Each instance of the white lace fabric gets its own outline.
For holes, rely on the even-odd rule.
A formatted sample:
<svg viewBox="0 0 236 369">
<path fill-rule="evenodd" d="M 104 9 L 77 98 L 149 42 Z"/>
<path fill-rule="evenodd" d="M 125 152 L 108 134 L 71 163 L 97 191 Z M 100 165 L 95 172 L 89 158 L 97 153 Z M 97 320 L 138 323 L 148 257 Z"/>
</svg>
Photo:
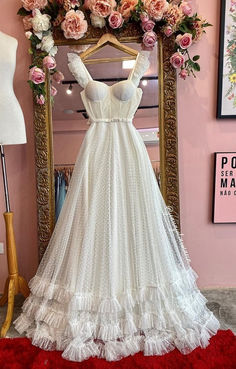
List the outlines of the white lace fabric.
<svg viewBox="0 0 236 369">
<path fill-rule="evenodd" d="M 197 274 L 191 269 L 188 256 L 170 213 L 163 200 L 144 144 L 141 137 L 132 124 L 132 119 L 141 99 L 142 91 L 138 87 L 139 82 L 149 65 L 148 54 L 143 52 L 138 55 L 135 66 L 128 79 L 111 86 L 93 80 L 78 55 L 69 54 L 69 67 L 74 76 L 84 89 L 81 95 L 91 123 L 80 150 L 64 205 L 49 244 L 35 276 L 30 283 L 31 294 L 25 301 L 22 314 L 15 322 L 16 329 L 21 333 L 25 331 L 33 344 L 47 350 L 62 350 L 64 358 L 74 361 L 82 361 L 91 357 L 101 357 L 111 362 L 143 350 L 144 355 L 162 355 L 177 347 L 184 355 L 197 347 L 206 347 L 211 336 L 215 334 L 219 328 L 219 322 L 206 307 L 206 300 L 197 287 L 196 282 Z"/>
</svg>

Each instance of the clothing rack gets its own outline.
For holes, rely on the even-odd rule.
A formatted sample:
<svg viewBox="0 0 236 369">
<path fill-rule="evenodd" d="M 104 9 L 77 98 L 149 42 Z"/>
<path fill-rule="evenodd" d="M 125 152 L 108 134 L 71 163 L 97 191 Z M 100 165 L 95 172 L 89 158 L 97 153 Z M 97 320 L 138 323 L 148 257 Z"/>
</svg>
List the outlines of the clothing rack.
<svg viewBox="0 0 236 369">
<path fill-rule="evenodd" d="M 55 179 L 58 174 L 63 175 L 67 188 L 70 182 L 71 178 L 71 177 L 73 173 L 74 168 L 74 164 L 62 164 L 58 165 L 55 165 L 54 167 L 54 171 Z"/>
</svg>

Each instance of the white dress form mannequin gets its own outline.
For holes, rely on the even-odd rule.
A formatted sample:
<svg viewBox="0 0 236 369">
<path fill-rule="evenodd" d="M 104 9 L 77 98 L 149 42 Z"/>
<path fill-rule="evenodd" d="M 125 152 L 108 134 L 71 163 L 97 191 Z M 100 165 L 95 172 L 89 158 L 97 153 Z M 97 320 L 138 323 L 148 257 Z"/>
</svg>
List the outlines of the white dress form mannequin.
<svg viewBox="0 0 236 369">
<path fill-rule="evenodd" d="M 26 143 L 26 139 L 25 124 L 23 114 L 20 106 L 13 89 L 13 81 L 16 63 L 16 52 L 18 43 L 16 39 L 0 31 L 0 50 L 2 50 L 1 54 L 0 63 L 0 79 L 1 83 L 0 88 L 0 145 L 18 144 L 22 144 Z"/>
<path fill-rule="evenodd" d="M 29 289 L 27 283 L 23 277 L 19 275 L 18 270 L 16 250 L 13 223 L 13 212 L 10 211 L 10 206 L 8 188 L 6 168 L 5 162 L 4 145 L 21 144 L 26 143 L 25 125 L 22 111 L 14 93 L 13 86 L 13 80 L 16 62 L 17 39 L 7 35 L 0 31 L 0 50 L 2 50 L 0 61 L 0 150 L 2 166 L 3 178 L 6 202 L 6 213 L 5 211 L 4 216 L 6 227 L 6 244 L 8 267 L 9 274 L 5 284 L 4 293 L 0 300 L 0 307 L 8 301 L 7 314 L 0 332 L 0 337 L 5 337 L 12 321 L 14 305 L 14 298 L 16 294 L 21 293 L 26 298 L 29 294 Z"/>
</svg>

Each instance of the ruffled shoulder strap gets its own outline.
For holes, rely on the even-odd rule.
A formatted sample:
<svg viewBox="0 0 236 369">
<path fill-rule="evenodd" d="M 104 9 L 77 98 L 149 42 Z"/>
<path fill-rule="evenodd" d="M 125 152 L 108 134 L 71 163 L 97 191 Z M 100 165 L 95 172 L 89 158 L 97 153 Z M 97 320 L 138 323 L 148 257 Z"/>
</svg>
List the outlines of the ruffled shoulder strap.
<svg viewBox="0 0 236 369">
<path fill-rule="evenodd" d="M 80 85 L 81 87 L 85 88 L 88 83 L 88 82 L 92 80 L 92 78 L 84 64 L 81 59 L 77 54 L 73 53 L 69 53 L 67 54 L 69 63 L 68 64 L 69 69 L 72 74 Z"/>
<path fill-rule="evenodd" d="M 140 80 L 148 69 L 150 64 L 149 58 L 150 52 L 148 51 L 141 51 L 138 55 L 134 66 L 130 74 L 129 78 L 137 87 L 139 84 Z"/>
</svg>

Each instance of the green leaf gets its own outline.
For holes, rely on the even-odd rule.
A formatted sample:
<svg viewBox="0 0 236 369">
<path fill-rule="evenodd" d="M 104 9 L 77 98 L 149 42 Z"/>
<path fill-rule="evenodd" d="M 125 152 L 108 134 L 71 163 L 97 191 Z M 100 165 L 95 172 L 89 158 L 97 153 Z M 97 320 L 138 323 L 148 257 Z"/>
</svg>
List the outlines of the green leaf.
<svg viewBox="0 0 236 369">
<path fill-rule="evenodd" d="M 203 25 L 202 23 L 202 27 L 207 27 L 214 26 L 212 24 L 208 23 L 204 23 Z"/>
<path fill-rule="evenodd" d="M 193 58 L 193 61 L 195 61 L 199 60 L 200 56 L 199 55 L 195 55 Z"/>
<path fill-rule="evenodd" d="M 187 25 L 185 23 L 181 23 L 179 26 L 179 30 L 183 32 L 183 33 L 187 33 L 192 31 L 187 27 Z"/>
<path fill-rule="evenodd" d="M 187 61 L 188 65 L 193 68 L 194 68 L 194 64 L 196 64 L 190 59 L 188 60 Z"/>
<path fill-rule="evenodd" d="M 26 10 L 24 7 L 22 7 L 18 10 L 17 15 L 24 16 L 26 16 L 31 14 L 31 12 Z"/>
<path fill-rule="evenodd" d="M 200 71 L 200 65 L 197 63 L 193 63 L 193 69 L 197 71 Z"/>
<path fill-rule="evenodd" d="M 31 80 L 29 80 L 27 81 L 32 89 L 33 89 L 34 84 L 33 83 Z"/>
</svg>

